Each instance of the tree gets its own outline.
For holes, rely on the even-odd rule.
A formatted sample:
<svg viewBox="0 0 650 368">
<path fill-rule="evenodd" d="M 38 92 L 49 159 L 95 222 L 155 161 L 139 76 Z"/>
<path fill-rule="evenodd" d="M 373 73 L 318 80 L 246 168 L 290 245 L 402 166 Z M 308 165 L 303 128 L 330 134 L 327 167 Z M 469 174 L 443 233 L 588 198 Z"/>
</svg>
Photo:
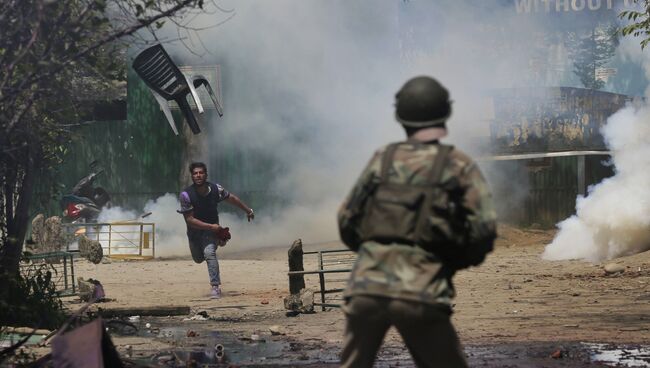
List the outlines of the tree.
<svg viewBox="0 0 650 368">
<path fill-rule="evenodd" d="M 0 275 L 17 274 L 22 248 L 28 225 L 28 210 L 33 196 L 32 192 L 39 173 L 57 164 L 65 150 L 65 143 L 70 139 L 71 127 L 78 123 L 79 105 L 75 97 L 92 87 L 107 88 L 116 80 L 124 79 L 123 41 L 138 35 L 139 31 L 159 29 L 165 20 L 178 22 L 190 13 L 203 11 L 203 0 L 0 0 L 0 28 L 2 32 L 0 39 Z"/>
<path fill-rule="evenodd" d="M 570 41 L 571 45 L 569 53 L 573 60 L 574 74 L 578 77 L 585 88 L 599 90 L 605 86 L 605 81 L 597 78 L 597 70 L 607 64 L 611 58 L 615 55 L 615 51 L 618 44 L 618 40 L 616 34 L 616 28 L 612 26 L 594 28 L 589 35 L 579 38 L 574 35 Z"/>
<path fill-rule="evenodd" d="M 619 18 L 626 20 L 632 23 L 625 26 L 620 29 L 621 35 L 626 36 L 631 35 L 635 37 L 641 37 L 640 45 L 643 50 L 650 42 L 650 0 L 632 0 L 635 5 L 641 3 L 641 10 L 627 10 L 620 13 Z"/>
</svg>

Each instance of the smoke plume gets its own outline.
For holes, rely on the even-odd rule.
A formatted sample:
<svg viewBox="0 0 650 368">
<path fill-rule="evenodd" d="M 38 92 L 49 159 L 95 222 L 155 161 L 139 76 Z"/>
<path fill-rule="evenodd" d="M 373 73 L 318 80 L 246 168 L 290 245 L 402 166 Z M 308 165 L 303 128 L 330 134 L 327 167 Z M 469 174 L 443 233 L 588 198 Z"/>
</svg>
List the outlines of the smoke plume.
<svg viewBox="0 0 650 368">
<path fill-rule="evenodd" d="M 420 74 L 432 75 L 450 90 L 454 111 L 449 123 L 450 135 L 446 141 L 475 155 L 479 150 L 477 141 L 488 141 L 490 112 L 484 92 L 496 88 L 531 85 L 527 50 L 511 45 L 530 45 L 530 36 L 538 34 L 542 26 L 534 19 L 517 15 L 512 4 L 504 5 L 497 0 L 484 7 L 481 2 L 463 1 L 353 2 L 338 0 L 312 2 L 295 0 L 261 1 L 219 1 L 220 8 L 234 11 L 228 14 L 217 10 L 212 15 L 193 18 L 190 26 L 204 30 L 189 35 L 185 42 L 199 51 L 200 55 L 193 55 L 180 43 L 165 44 L 166 49 L 182 65 L 221 65 L 225 115 L 212 121 L 211 153 L 222 157 L 234 151 L 245 152 L 235 166 L 209 169 L 211 179 L 217 182 L 232 175 L 228 170 L 244 170 L 249 157 L 261 157 L 274 164 L 270 174 L 250 173 L 250 180 L 225 186 L 235 194 L 251 191 L 267 191 L 282 199 L 277 209 L 267 203 L 256 209 L 256 220 L 249 225 L 238 209 L 221 215 L 221 223 L 233 229 L 233 239 L 227 248 L 289 244 L 298 237 L 307 243 L 337 240 L 336 211 L 375 149 L 390 142 L 405 139 L 404 132 L 394 119 L 394 95 L 406 80 Z M 169 39 L 178 37 L 177 30 L 169 25 L 163 30 Z M 171 220 L 183 224 L 181 216 L 166 211 Z M 508 182 L 509 186 L 522 187 L 521 183 Z M 208 28 L 226 19 L 219 27 Z"/>
<path fill-rule="evenodd" d="M 560 230 L 551 244 L 547 247 L 542 257 L 549 260 L 572 259 L 582 259 L 594 262 L 637 253 L 650 249 L 650 192 L 648 185 L 650 181 L 650 143 L 650 107 L 644 106 L 639 108 L 631 106 L 618 112 L 608 119 L 607 125 L 603 131 L 610 149 L 613 153 L 612 159 L 617 171 L 614 176 L 589 189 L 587 197 L 579 197 L 576 206 L 577 214 L 558 224 Z"/>
<path fill-rule="evenodd" d="M 650 107 L 645 103 L 638 102 L 628 106 L 611 116 L 602 131 L 606 143 L 612 154 L 612 162 L 615 167 L 615 176 L 605 179 L 601 183 L 589 188 L 587 197 L 578 197 L 576 205 L 576 214 L 558 224 L 559 231 L 552 243 L 546 247 L 543 258 L 548 260 L 579 259 L 596 262 L 621 256 L 635 254 L 650 249 L 650 171 Z M 641 51 L 637 39 L 632 38 L 625 41 L 621 48 L 622 56 L 638 61 L 646 70 L 646 76 L 650 76 L 650 62 Z"/>
<path fill-rule="evenodd" d="M 177 196 L 169 193 L 154 200 L 147 201 L 141 214 L 117 206 L 103 209 L 98 218 L 98 223 L 117 223 L 139 222 L 155 224 L 155 257 L 173 257 L 190 255 L 186 235 L 186 228 L 182 216 L 176 212 L 180 207 Z M 113 227 L 113 231 L 111 245 L 119 244 L 111 249 L 111 253 L 132 254 L 138 253 L 139 241 L 139 226 L 119 225 Z M 108 227 L 104 226 L 100 231 L 99 239 L 103 247 L 108 247 Z M 143 214 L 150 214 L 143 218 Z"/>
</svg>

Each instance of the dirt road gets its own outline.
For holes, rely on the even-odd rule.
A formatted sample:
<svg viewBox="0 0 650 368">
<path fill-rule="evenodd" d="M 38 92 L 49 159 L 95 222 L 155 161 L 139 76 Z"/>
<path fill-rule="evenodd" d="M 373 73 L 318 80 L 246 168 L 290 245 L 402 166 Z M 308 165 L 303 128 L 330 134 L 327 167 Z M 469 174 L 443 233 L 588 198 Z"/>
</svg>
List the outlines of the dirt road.
<svg viewBox="0 0 650 368">
<path fill-rule="evenodd" d="M 607 350 L 607 346 L 583 344 L 588 343 L 610 344 L 632 350 L 650 341 L 650 252 L 611 261 L 625 266 L 624 273 L 606 274 L 602 266 L 576 261 L 549 262 L 539 259 L 545 244 L 552 240 L 553 232 L 504 228 L 494 251 L 481 267 L 460 272 L 455 279 L 458 294 L 453 318 L 472 366 L 515 367 L 596 366 L 595 360 L 608 360 L 595 354 Z M 218 301 L 207 298 L 209 289 L 205 264 L 198 265 L 187 259 L 128 262 L 118 261 L 96 265 L 80 262 L 75 265 L 77 276 L 101 280 L 110 301 L 99 305 L 104 308 L 134 306 L 189 305 L 194 313 L 189 316 L 155 317 L 142 316 L 137 324 L 139 332 L 133 335 L 117 330 L 111 335 L 123 355 L 155 362 L 190 359 L 207 363 L 215 342 L 224 341 L 229 343 L 231 362 L 241 366 L 258 364 L 281 366 L 334 366 L 343 340 L 344 317 L 338 308 L 287 318 L 282 299 L 288 292 L 286 251 L 288 247 L 227 254 L 221 257 L 224 297 Z M 408 366 L 412 363 L 397 334 L 390 330 L 377 366 Z M 640 353 L 632 354 L 640 363 L 650 367 L 650 358 Z M 210 319 L 183 321 L 200 310 Z M 269 327 L 278 325 L 284 335 L 270 336 Z M 339 243 L 304 248 L 340 248 Z M 309 278 L 309 287 L 317 290 L 319 285 Z M 78 307 L 70 300 L 68 307 Z"/>
</svg>

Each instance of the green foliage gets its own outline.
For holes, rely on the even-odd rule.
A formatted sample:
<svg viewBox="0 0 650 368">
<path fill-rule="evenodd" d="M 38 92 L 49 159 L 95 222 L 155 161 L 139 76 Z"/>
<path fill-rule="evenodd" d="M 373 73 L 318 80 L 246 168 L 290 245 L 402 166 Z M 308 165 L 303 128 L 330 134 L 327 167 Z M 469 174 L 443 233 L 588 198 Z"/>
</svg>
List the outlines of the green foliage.
<svg viewBox="0 0 650 368">
<path fill-rule="evenodd" d="M 643 10 L 627 10 L 620 13 L 618 17 L 632 23 L 621 28 L 620 33 L 624 36 L 632 36 L 641 38 L 640 45 L 643 50 L 650 42 L 650 0 L 641 0 L 643 4 Z M 632 0 L 637 5 L 640 1 L 638 0 Z"/>
<path fill-rule="evenodd" d="M 64 320 L 62 304 L 56 292 L 52 277 L 53 268 L 45 264 L 29 274 L 23 275 L 4 274 L 0 275 L 0 284 L 4 287 L 0 288 L 0 326 L 10 326 L 57 329 Z"/>
<path fill-rule="evenodd" d="M 46 263 L 37 268 L 30 268 L 30 272 L 23 274 L 4 273 L 0 274 L 0 317 L 0 326 L 31 327 L 35 329 L 44 328 L 54 330 L 58 329 L 65 320 L 62 303 L 58 297 L 52 277 L 52 273 L 57 271 Z M 25 366 L 35 361 L 36 357 L 33 353 L 28 352 L 21 348 L 17 350 L 12 346 L 0 351 L 0 362 L 8 358 L 13 366 Z M 0 334 L 4 333 L 0 327 Z"/>
<path fill-rule="evenodd" d="M 57 190 L 55 182 L 47 183 L 42 175 L 56 168 L 60 163 L 71 138 L 73 128 L 79 125 L 84 107 L 92 100 L 113 100 L 112 93 L 126 78 L 126 61 L 124 39 L 135 35 L 141 29 L 152 29 L 166 18 L 178 17 L 202 6 L 201 0 L 3 0 L 0 9 L 0 154 L 0 271 L 17 272 L 19 257 L 29 220 L 28 212 L 35 184 L 39 184 L 42 192 L 51 193 Z"/>
<path fill-rule="evenodd" d="M 574 73 L 580 80 L 584 87 L 596 90 L 602 89 L 605 85 L 604 81 L 596 78 L 596 73 L 598 69 L 606 65 L 615 54 L 615 50 L 619 43 L 615 26 L 611 25 L 607 26 L 600 26 L 593 29 L 591 34 L 581 37 L 574 34 L 569 37 L 569 53 L 573 61 Z"/>
</svg>

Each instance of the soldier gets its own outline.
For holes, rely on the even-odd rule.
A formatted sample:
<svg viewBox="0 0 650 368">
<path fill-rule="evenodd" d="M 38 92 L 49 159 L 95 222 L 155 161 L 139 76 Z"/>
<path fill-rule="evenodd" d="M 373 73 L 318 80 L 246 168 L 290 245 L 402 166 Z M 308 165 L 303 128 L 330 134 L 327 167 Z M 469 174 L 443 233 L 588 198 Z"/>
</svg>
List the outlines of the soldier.
<svg viewBox="0 0 650 368">
<path fill-rule="evenodd" d="M 496 217 L 488 187 L 477 165 L 461 151 L 438 142 L 447 133 L 445 124 L 451 113 L 451 104 L 447 90 L 432 78 L 423 76 L 410 79 L 396 95 L 396 117 L 405 129 L 408 139 L 378 149 L 337 214 L 342 242 L 359 254 L 344 294 L 346 301 L 343 309 L 347 319 L 344 349 L 342 353 L 342 367 L 372 367 L 377 352 L 389 327 L 396 326 L 418 367 L 467 367 L 459 340 L 450 320 L 452 299 L 455 293 L 451 278 L 457 270 L 481 263 L 492 249 L 496 233 Z"/>
</svg>

